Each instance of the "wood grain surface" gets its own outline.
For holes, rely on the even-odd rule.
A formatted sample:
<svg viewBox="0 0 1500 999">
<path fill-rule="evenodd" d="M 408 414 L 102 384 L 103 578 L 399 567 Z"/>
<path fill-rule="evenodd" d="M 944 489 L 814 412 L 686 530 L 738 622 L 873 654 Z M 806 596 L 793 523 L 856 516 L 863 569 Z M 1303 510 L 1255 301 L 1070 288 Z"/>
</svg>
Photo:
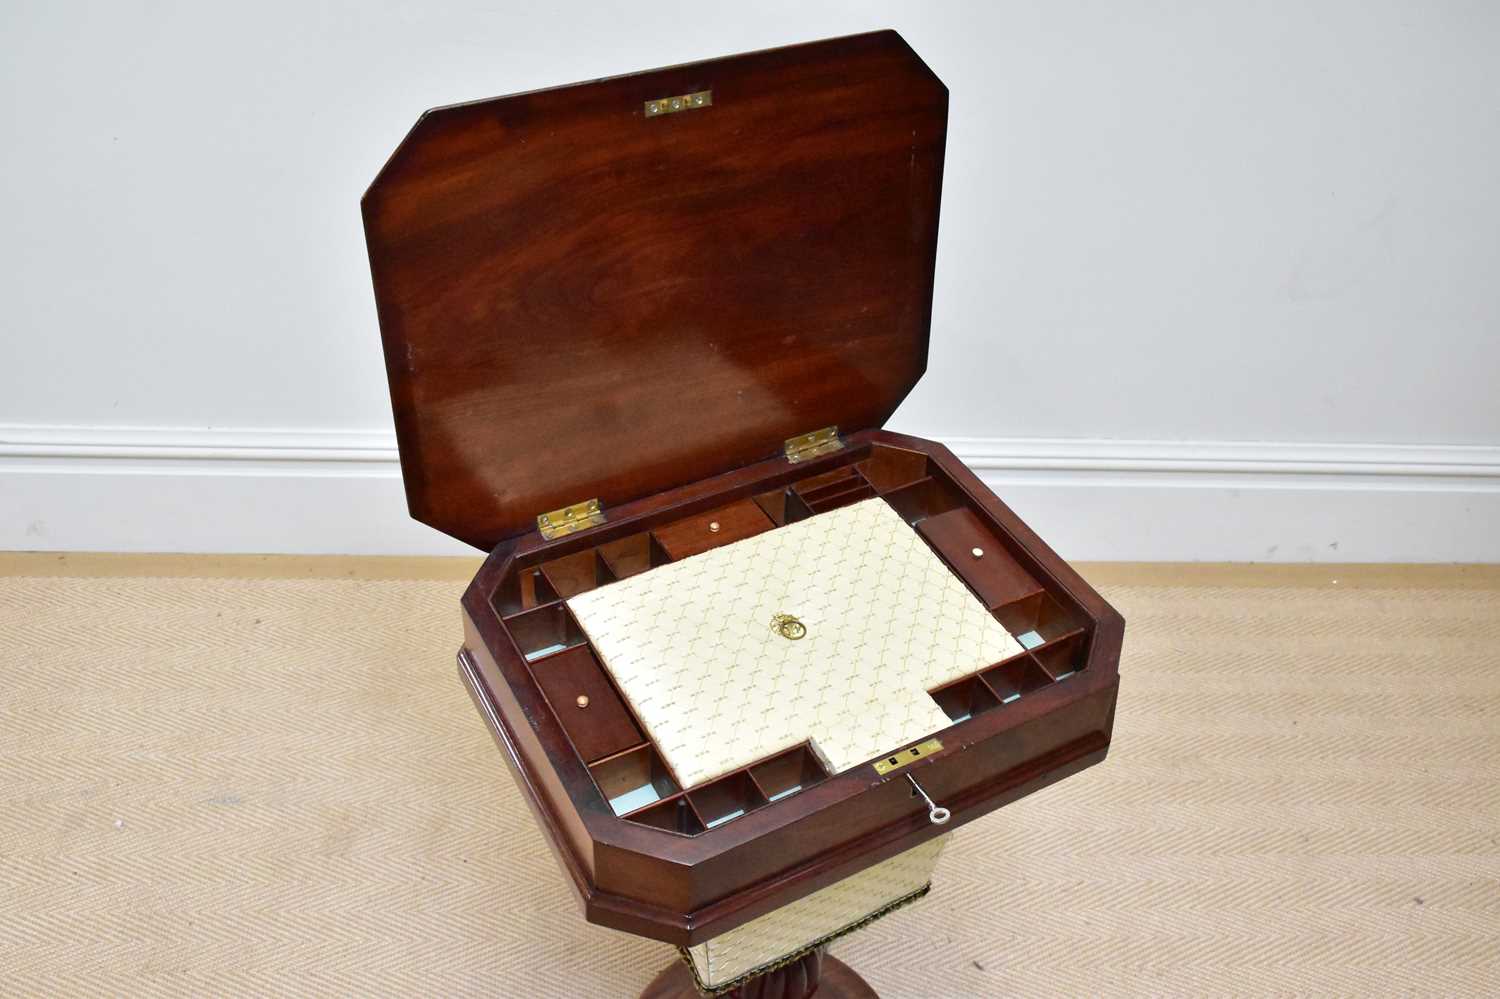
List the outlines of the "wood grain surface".
<svg viewBox="0 0 1500 999">
<path fill-rule="evenodd" d="M 948 90 L 895 32 L 883 31 L 443 108 L 424 114 L 364 195 L 363 214 L 408 501 L 416 518 L 482 548 L 535 526 L 536 515 L 597 496 L 608 508 L 769 457 L 789 438 L 831 425 L 850 431 L 882 425 L 925 371 L 947 115 Z M 654 118 L 643 113 L 644 101 L 705 90 L 713 91 L 712 105 Z"/>
</svg>

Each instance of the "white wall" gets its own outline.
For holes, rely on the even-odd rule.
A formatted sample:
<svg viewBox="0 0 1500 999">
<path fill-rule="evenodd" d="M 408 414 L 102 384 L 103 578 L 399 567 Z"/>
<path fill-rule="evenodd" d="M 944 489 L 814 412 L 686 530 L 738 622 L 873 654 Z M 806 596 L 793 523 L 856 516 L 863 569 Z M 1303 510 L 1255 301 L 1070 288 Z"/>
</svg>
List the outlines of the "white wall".
<svg viewBox="0 0 1500 999">
<path fill-rule="evenodd" d="M 891 425 L 949 441 L 1066 555 L 1077 558 L 1500 560 L 1500 6 L 1490 3 L 579 3 L 9 3 L 0 12 L 0 547 L 346 551 L 457 550 L 404 518 L 357 203 L 362 190 L 424 107 L 883 26 L 897 27 L 951 88 L 952 102 L 930 372 Z"/>
</svg>

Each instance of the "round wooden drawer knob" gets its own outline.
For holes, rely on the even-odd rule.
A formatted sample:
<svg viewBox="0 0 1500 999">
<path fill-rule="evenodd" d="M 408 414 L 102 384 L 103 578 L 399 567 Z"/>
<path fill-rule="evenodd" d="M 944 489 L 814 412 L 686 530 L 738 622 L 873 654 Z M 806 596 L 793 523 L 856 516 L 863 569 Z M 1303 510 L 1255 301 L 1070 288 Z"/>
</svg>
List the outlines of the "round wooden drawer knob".
<svg viewBox="0 0 1500 999">
<path fill-rule="evenodd" d="M 718 533 L 722 527 L 718 521 L 711 521 L 708 526 L 710 533 Z"/>
<path fill-rule="evenodd" d="M 589 707 L 590 700 L 587 695 L 579 695 L 575 702 L 580 709 Z"/>
</svg>

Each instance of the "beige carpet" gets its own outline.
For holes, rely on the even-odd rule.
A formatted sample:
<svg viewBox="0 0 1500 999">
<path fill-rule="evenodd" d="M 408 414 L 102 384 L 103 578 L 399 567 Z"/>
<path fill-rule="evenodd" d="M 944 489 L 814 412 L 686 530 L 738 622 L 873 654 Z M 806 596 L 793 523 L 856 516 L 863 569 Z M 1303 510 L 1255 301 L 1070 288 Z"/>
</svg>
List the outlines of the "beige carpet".
<svg viewBox="0 0 1500 999">
<path fill-rule="evenodd" d="M 631 997 L 673 956 L 671 948 L 587 925 L 456 678 L 457 598 L 475 563 L 454 561 L 0 556 L 0 991 L 9 994 L 382 994 Z M 1500 569 L 1275 569 L 1085 566 L 1129 620 L 1114 749 L 1107 763 L 960 830 L 942 860 L 932 897 L 836 947 L 886 998 L 1009 994 L 1297 992 L 1476 994 L 1500 987 Z"/>
</svg>

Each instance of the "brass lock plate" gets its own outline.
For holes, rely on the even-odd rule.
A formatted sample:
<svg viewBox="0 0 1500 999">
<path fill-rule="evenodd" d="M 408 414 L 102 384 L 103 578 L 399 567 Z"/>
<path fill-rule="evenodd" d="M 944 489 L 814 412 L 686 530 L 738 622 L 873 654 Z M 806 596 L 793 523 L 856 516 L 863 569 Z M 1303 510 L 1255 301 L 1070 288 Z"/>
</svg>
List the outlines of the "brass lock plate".
<svg viewBox="0 0 1500 999">
<path fill-rule="evenodd" d="M 877 773 L 883 775 L 908 765 L 918 760 L 932 755 L 942 750 L 944 746 L 939 739 L 933 738 L 874 761 L 874 766 Z"/>
</svg>

